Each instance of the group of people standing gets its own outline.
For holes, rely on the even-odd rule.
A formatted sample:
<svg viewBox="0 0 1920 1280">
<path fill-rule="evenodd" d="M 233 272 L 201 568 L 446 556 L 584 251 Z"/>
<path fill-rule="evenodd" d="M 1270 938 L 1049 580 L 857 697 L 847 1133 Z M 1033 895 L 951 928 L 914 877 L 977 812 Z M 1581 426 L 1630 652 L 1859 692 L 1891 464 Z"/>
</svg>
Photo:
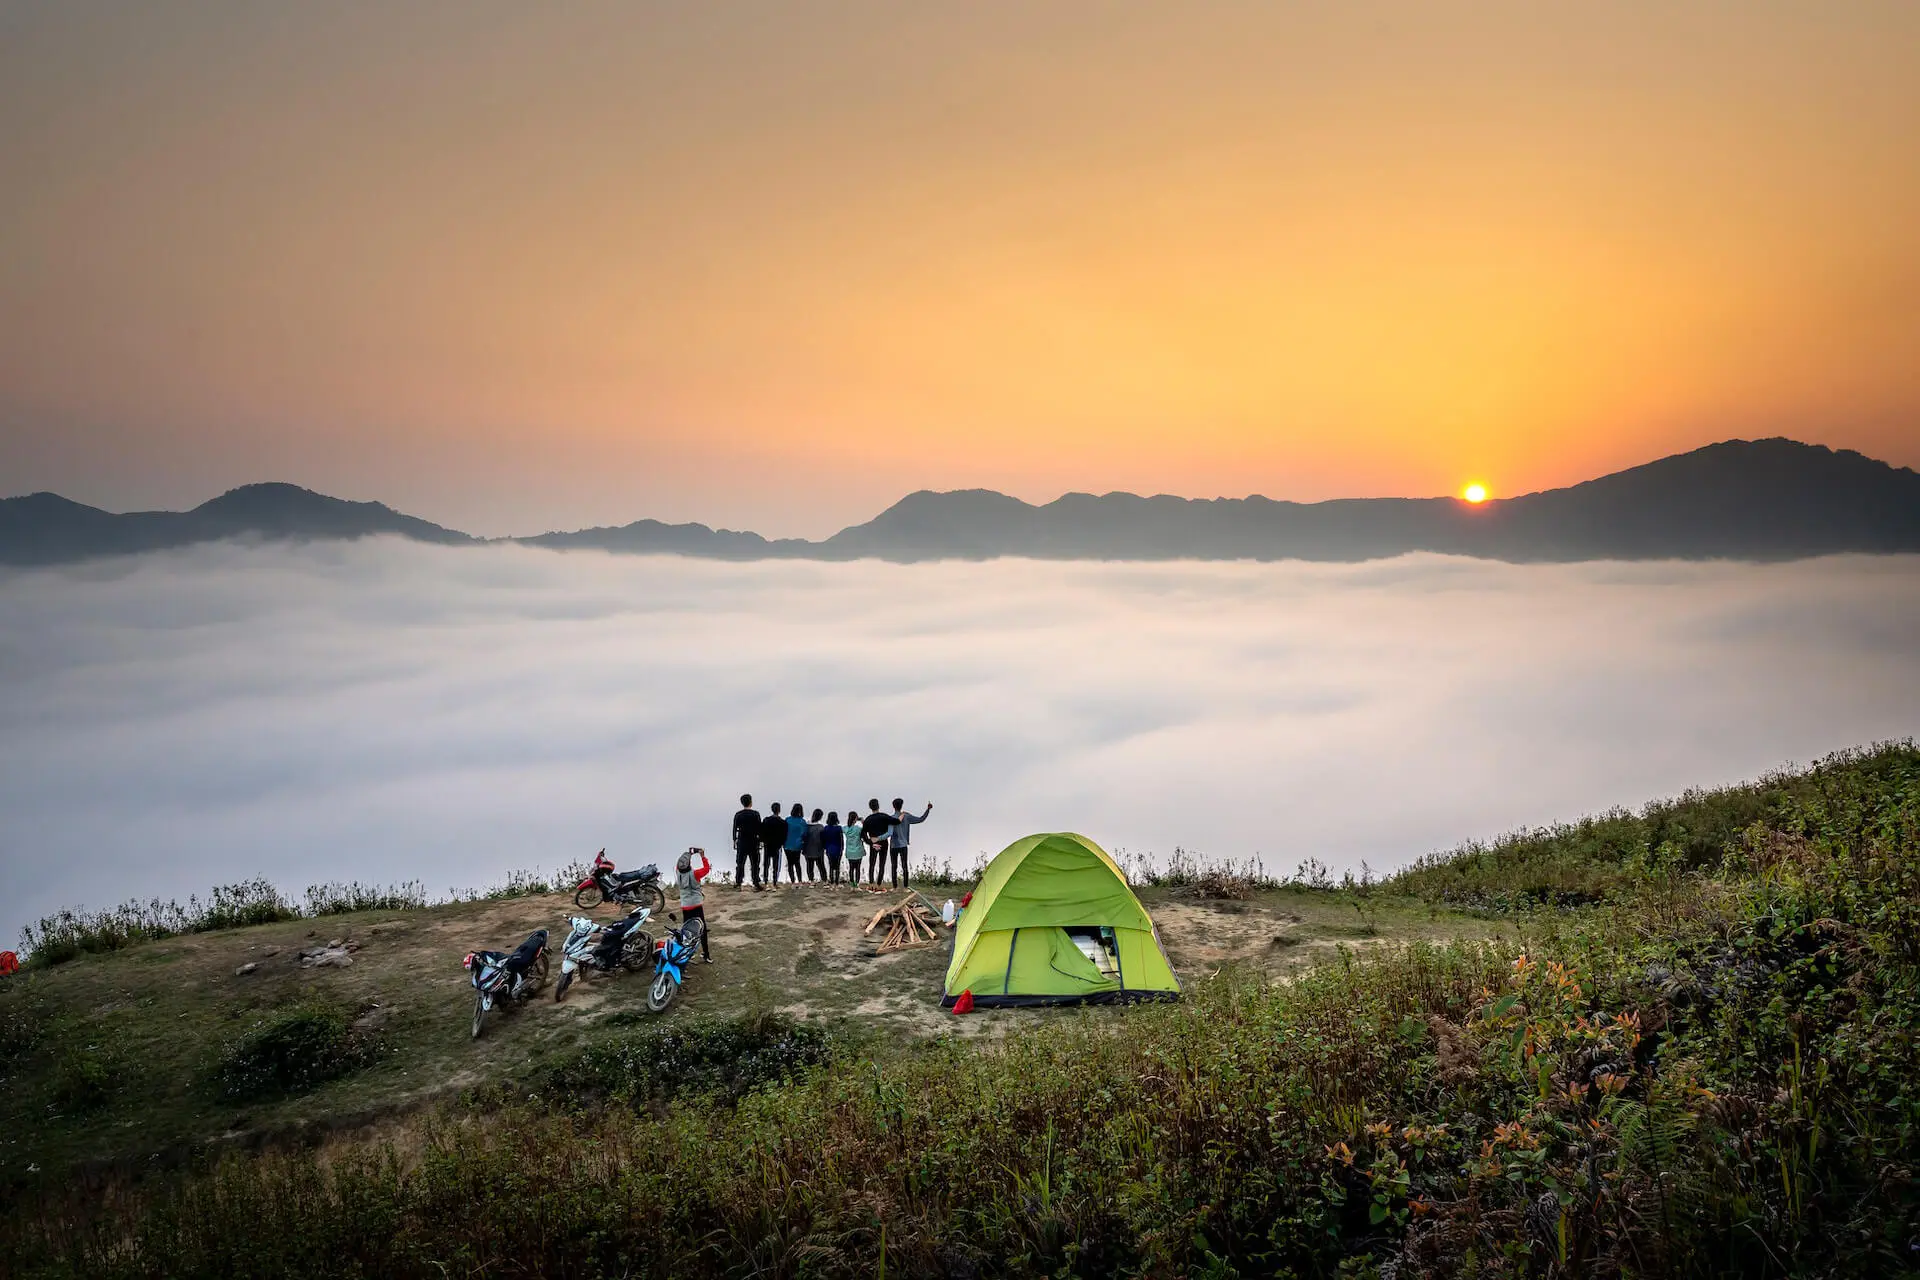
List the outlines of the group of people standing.
<svg viewBox="0 0 1920 1280">
<path fill-rule="evenodd" d="M 781 803 L 773 803 L 764 818 L 754 806 L 751 794 L 743 794 L 732 824 L 736 891 L 750 882 L 756 891 L 779 883 L 783 859 L 790 883 L 841 884 L 844 864 L 846 884 L 858 887 L 864 864 L 871 886 L 888 877 L 895 889 L 909 882 L 910 827 L 927 820 L 933 804 L 929 803 L 919 816 L 906 812 L 903 799 L 894 798 L 891 812 L 882 812 L 878 798 L 868 800 L 868 813 L 861 817 L 853 806 L 846 811 L 844 824 L 839 811 L 806 810 L 804 805 L 793 803 L 783 817 Z"/>
</svg>

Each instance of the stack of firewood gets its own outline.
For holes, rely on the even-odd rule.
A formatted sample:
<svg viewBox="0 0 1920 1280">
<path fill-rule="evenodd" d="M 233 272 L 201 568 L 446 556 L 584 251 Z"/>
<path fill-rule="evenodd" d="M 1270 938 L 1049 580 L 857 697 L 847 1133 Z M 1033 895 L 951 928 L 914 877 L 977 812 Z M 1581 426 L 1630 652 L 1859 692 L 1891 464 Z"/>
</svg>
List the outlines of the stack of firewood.
<svg viewBox="0 0 1920 1280">
<path fill-rule="evenodd" d="M 930 945 L 940 942 L 941 917 L 916 891 L 910 891 L 898 904 L 883 908 L 875 914 L 864 931 L 865 935 L 872 936 L 884 926 L 885 930 L 875 947 L 875 954 L 883 954 L 899 950 Z"/>
</svg>

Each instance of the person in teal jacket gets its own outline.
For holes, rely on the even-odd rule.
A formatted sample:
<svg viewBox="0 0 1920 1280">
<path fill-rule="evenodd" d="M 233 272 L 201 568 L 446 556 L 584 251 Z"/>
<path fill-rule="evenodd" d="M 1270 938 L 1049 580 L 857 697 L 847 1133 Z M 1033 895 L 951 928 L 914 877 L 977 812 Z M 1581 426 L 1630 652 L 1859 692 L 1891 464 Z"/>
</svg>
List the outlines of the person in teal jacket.
<svg viewBox="0 0 1920 1280">
<path fill-rule="evenodd" d="M 865 849 L 857 806 L 850 806 L 846 813 L 846 821 L 844 829 L 844 848 L 847 865 L 847 881 L 850 886 L 857 888 L 860 882 L 860 871 L 863 864 Z"/>
<path fill-rule="evenodd" d="M 791 885 L 799 883 L 801 878 L 801 854 L 808 826 L 804 806 L 796 803 L 789 808 L 788 827 L 784 850 Z"/>
</svg>

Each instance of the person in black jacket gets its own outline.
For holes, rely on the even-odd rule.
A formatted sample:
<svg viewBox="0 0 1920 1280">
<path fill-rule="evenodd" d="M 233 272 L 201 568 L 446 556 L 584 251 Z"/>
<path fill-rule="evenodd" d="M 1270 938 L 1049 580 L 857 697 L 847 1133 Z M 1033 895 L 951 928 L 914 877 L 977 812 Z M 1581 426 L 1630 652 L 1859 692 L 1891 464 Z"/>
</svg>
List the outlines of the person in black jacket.
<svg viewBox="0 0 1920 1280">
<path fill-rule="evenodd" d="M 779 882 L 781 853 L 783 849 L 788 829 L 786 819 L 781 816 L 781 803 L 773 802 L 770 806 L 770 814 L 762 821 L 760 833 L 760 844 L 763 849 L 769 884 L 776 887 Z"/>
<path fill-rule="evenodd" d="M 735 891 L 742 889 L 747 881 L 749 868 L 753 886 L 757 892 L 762 889 L 761 876 L 761 814 L 754 808 L 751 794 L 743 794 L 740 798 L 742 808 L 733 816 L 732 835 L 736 858 Z"/>
<path fill-rule="evenodd" d="M 875 798 L 869 800 L 869 812 L 861 822 L 862 839 L 868 851 L 869 860 L 867 864 L 869 884 L 877 884 L 881 875 L 886 871 L 890 832 L 894 822 L 893 816 L 880 812 L 880 802 Z"/>
</svg>

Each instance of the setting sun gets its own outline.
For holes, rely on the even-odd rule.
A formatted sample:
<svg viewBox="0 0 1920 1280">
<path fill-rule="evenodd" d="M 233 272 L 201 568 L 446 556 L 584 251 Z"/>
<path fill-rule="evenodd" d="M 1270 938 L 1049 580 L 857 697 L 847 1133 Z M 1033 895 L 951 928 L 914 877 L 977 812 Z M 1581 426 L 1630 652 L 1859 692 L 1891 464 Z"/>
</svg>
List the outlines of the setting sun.
<svg viewBox="0 0 1920 1280">
<path fill-rule="evenodd" d="M 1484 484 L 1476 482 L 1466 485 L 1462 491 L 1462 497 L 1468 504 L 1479 504 L 1485 502 L 1489 496 L 1487 488 Z"/>
</svg>

